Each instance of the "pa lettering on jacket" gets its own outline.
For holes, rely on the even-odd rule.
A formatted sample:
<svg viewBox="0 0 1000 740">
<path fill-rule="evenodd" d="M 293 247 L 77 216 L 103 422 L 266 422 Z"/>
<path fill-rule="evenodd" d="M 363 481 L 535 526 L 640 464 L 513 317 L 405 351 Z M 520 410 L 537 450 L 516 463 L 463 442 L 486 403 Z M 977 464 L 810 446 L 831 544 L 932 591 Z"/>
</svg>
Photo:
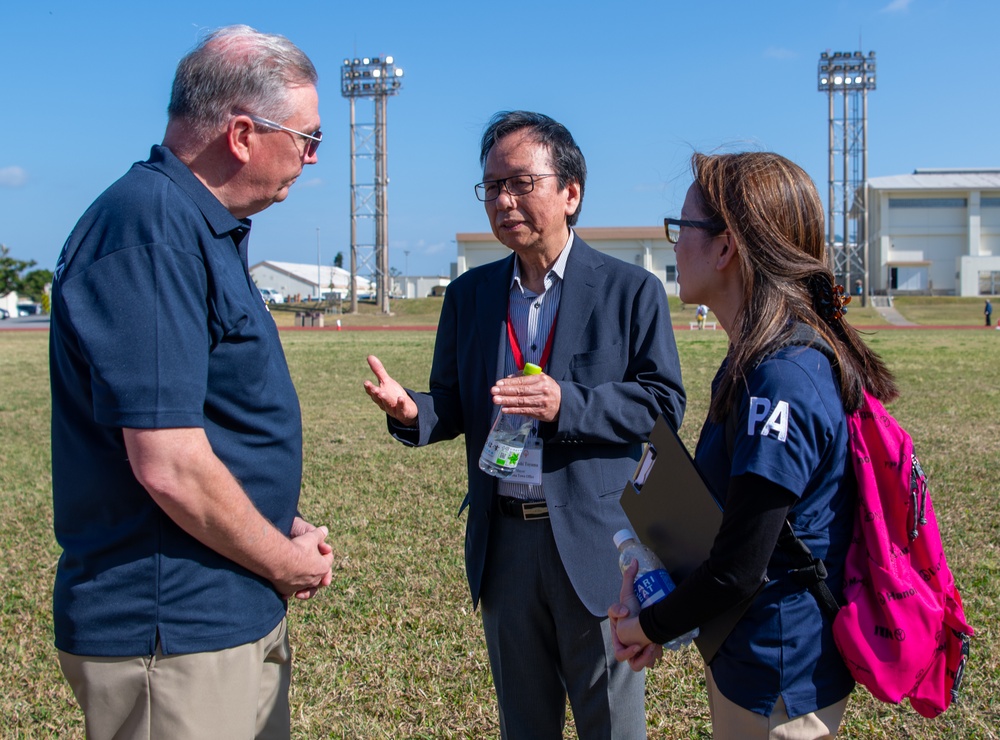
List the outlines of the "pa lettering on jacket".
<svg viewBox="0 0 1000 740">
<path fill-rule="evenodd" d="M 749 402 L 749 412 L 747 424 L 747 436 L 758 434 L 763 437 L 774 437 L 781 442 L 785 442 L 788 436 L 790 416 L 789 404 L 781 399 L 774 403 L 769 399 L 751 396 Z"/>
</svg>

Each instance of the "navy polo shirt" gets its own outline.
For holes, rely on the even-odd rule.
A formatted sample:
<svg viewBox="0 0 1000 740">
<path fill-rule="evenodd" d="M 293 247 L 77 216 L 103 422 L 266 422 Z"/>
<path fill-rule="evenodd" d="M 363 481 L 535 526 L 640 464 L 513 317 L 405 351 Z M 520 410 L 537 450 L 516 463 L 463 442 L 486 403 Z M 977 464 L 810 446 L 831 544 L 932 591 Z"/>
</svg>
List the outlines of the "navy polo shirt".
<svg viewBox="0 0 1000 740">
<path fill-rule="evenodd" d="M 844 562 L 852 531 L 857 488 L 853 474 L 848 473 L 847 428 L 838 385 L 828 358 L 815 349 L 793 346 L 781 349 L 760 363 L 746 380 L 730 457 L 724 424 L 704 423 L 695 458 L 713 490 L 727 491 L 730 477 L 751 473 L 782 486 L 798 498 L 787 517 L 796 533 L 828 567 L 828 585 L 838 599 L 842 592 Z M 792 718 L 835 703 L 849 694 L 854 683 L 833 641 L 830 620 L 823 615 L 813 594 L 791 582 L 787 574 L 791 563 L 777 550 L 768 565 L 768 582 L 711 662 L 714 680 L 725 697 L 750 711 L 769 716 L 780 693 Z"/>
<path fill-rule="evenodd" d="M 213 450 L 240 483 L 259 511 L 282 531 L 289 532 L 297 507 L 301 478 L 301 419 L 299 406 L 274 323 L 250 277 L 246 258 L 250 220 L 238 221 L 169 149 L 153 146 L 149 161 L 137 163 L 94 202 L 78 223 L 63 248 L 53 280 L 50 346 L 54 527 L 61 548 L 54 590 L 55 644 L 61 651 L 88 656 L 152 655 L 158 641 L 165 654 L 220 650 L 260 639 L 280 622 L 287 606 L 269 583 L 188 536 L 157 506 L 131 472 L 121 429 L 204 428 Z"/>
</svg>

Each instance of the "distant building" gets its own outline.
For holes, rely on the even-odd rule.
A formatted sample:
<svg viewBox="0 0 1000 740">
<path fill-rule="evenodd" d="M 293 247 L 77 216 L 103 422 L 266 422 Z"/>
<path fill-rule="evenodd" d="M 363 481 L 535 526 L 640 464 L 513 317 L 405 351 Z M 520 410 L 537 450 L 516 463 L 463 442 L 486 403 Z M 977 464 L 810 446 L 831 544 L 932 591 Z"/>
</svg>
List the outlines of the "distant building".
<svg viewBox="0 0 1000 740">
<path fill-rule="evenodd" d="M 430 296 L 435 293 L 435 289 L 443 290 L 450 282 L 449 277 L 439 276 L 398 276 L 393 278 L 392 297 L 405 298 L 420 298 Z"/>
<path fill-rule="evenodd" d="M 873 293 L 929 293 L 968 296 L 1000 294 L 1000 168 L 983 169 L 918 169 L 911 175 L 871 178 L 869 182 L 869 285 Z M 659 277 L 669 294 L 677 294 L 676 256 L 661 227 L 583 227 L 575 229 L 578 235 L 598 251 L 641 266 Z M 455 277 L 477 266 L 502 258 L 511 253 L 489 233 L 457 233 L 457 259 L 453 271 Z"/>
<path fill-rule="evenodd" d="M 655 275 L 663 283 L 666 290 L 671 295 L 677 293 L 677 278 L 676 259 L 673 246 L 667 241 L 663 226 L 655 227 L 586 227 L 574 228 L 575 233 L 596 250 L 644 268 Z M 503 258 L 510 254 L 510 250 L 497 241 L 492 233 L 458 233 L 456 237 L 458 258 L 455 273 L 459 275 L 475 267 Z"/>
<path fill-rule="evenodd" d="M 913 174 L 869 179 L 869 282 L 873 293 L 916 293 L 973 296 L 1000 293 L 1000 169 L 916 169 Z"/>
<path fill-rule="evenodd" d="M 250 274 L 256 285 L 261 288 L 270 288 L 276 290 L 287 299 L 296 297 L 305 298 L 313 298 L 330 294 L 345 298 L 349 296 L 350 272 L 338 267 L 271 261 L 262 261 L 250 267 Z M 359 275 L 356 281 L 359 297 L 374 293 L 374 285 L 367 279 Z"/>
<path fill-rule="evenodd" d="M 17 306 L 20 300 L 18 293 L 15 290 L 0 297 L 0 307 L 6 310 L 12 318 L 18 316 L 18 312 Z"/>
</svg>

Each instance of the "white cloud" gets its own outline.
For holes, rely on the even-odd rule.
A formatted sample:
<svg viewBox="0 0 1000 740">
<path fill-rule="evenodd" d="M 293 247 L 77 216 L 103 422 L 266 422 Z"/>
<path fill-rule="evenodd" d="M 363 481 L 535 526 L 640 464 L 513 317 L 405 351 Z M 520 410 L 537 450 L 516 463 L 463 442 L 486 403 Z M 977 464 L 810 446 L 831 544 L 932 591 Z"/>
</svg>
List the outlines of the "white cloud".
<svg viewBox="0 0 1000 740">
<path fill-rule="evenodd" d="M 17 166 L 10 166 L 6 167 L 0 167 L 0 187 L 9 187 L 14 188 L 23 186 L 28 181 L 28 173 L 24 168 Z"/>
<path fill-rule="evenodd" d="M 301 188 L 311 188 L 323 186 L 323 182 L 322 178 L 317 177 L 295 183 Z"/>
<path fill-rule="evenodd" d="M 889 13 L 904 12 L 908 10 L 913 0 L 893 0 L 880 11 L 884 13 Z"/>
<path fill-rule="evenodd" d="M 768 47 L 764 52 L 763 56 L 767 58 L 784 60 L 797 58 L 797 53 L 789 49 L 778 47 Z"/>
</svg>

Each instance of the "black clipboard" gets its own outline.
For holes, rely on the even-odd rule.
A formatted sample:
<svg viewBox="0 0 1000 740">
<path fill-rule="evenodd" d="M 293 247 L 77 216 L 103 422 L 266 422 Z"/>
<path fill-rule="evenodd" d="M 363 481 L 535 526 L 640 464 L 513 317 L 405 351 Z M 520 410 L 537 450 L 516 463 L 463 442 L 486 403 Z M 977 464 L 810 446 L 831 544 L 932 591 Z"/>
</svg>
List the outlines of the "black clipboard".
<svg viewBox="0 0 1000 740">
<path fill-rule="evenodd" d="M 639 539 L 657 554 L 677 584 L 689 575 L 707 559 L 721 524 L 722 510 L 719 500 L 704 479 L 683 443 L 661 416 L 655 424 L 646 450 L 637 467 L 634 479 L 626 484 L 621 497 L 621 505 Z M 695 642 L 706 664 L 710 663 L 716 652 L 759 592 L 760 587 L 751 596 L 699 628 L 700 633 Z"/>
</svg>

